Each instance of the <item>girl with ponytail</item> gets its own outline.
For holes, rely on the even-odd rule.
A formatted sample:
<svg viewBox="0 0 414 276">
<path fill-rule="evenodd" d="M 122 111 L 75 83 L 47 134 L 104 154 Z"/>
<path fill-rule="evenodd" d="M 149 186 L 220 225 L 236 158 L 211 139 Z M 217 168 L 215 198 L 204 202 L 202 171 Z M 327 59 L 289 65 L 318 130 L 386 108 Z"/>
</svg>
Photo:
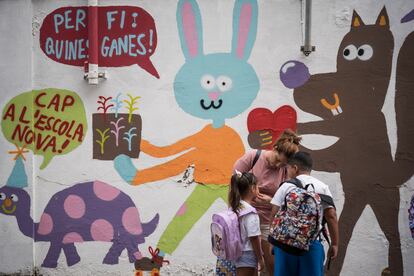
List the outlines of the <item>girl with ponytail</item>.
<svg viewBox="0 0 414 276">
<path fill-rule="evenodd" d="M 251 173 L 242 173 L 237 171 L 232 175 L 228 201 L 231 209 L 237 214 L 244 209 L 252 209 L 254 211 L 240 217 L 239 219 L 240 231 L 240 235 L 243 247 L 242 250 L 243 252 L 241 256 L 235 263 L 237 276 L 244 276 L 257 275 L 257 270 L 261 271 L 264 266 L 264 262 L 260 242 L 260 222 L 259 217 L 255 209 L 251 205 L 257 196 L 259 192 L 255 176 Z"/>
</svg>

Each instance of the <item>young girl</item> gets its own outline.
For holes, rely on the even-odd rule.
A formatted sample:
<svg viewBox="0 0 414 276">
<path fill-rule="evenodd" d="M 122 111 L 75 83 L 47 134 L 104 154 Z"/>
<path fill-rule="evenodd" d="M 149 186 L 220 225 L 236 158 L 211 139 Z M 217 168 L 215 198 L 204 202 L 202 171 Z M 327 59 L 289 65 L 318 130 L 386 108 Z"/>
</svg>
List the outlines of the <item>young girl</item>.
<svg viewBox="0 0 414 276">
<path fill-rule="evenodd" d="M 248 208 L 253 211 L 245 215 L 240 218 L 240 226 L 241 238 L 243 246 L 243 254 L 235 263 L 237 276 L 246 276 L 257 275 L 257 271 L 261 271 L 264 266 L 264 261 L 261 249 L 260 240 L 260 222 L 259 217 L 254 207 L 250 206 L 258 193 L 258 189 L 255 176 L 251 173 L 242 173 L 236 170 L 236 173 L 232 176 L 229 194 L 229 203 L 232 210 L 238 214 L 243 209 Z"/>
</svg>

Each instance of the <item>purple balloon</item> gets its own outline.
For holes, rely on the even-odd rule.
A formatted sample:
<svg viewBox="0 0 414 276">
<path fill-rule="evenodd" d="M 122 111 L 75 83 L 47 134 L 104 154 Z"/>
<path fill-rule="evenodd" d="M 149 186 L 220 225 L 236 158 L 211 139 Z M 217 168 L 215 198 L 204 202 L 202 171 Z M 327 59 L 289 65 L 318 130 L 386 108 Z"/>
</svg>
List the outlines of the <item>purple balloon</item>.
<svg viewBox="0 0 414 276">
<path fill-rule="evenodd" d="M 310 75 L 309 71 L 307 67 L 304 63 L 297 61 L 291 60 L 286 62 L 281 66 L 280 73 L 280 78 L 285 87 L 293 89 L 301 86 L 307 82 L 310 77 Z"/>
</svg>

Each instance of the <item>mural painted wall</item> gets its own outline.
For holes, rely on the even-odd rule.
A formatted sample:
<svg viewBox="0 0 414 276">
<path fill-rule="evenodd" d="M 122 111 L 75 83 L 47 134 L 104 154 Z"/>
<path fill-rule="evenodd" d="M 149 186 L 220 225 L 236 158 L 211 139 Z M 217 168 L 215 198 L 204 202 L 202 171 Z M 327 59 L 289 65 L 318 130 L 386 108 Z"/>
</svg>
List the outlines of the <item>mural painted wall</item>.
<svg viewBox="0 0 414 276">
<path fill-rule="evenodd" d="M 98 57 L 100 65 L 106 67 L 114 67 L 127 66 L 133 64 L 137 64 L 145 70 L 159 79 L 158 73 L 154 66 L 148 58 L 155 53 L 157 41 L 157 35 L 154 20 L 149 13 L 140 7 L 124 6 L 106 6 L 98 8 L 98 38 L 99 52 Z M 83 66 L 88 59 L 88 50 L 89 46 L 88 33 L 88 7 L 61 7 L 48 14 L 44 19 L 40 29 L 40 46 L 42 50 L 48 57 L 57 62 L 70 65 L 79 66 Z"/>
<path fill-rule="evenodd" d="M 93 151 L 93 159 L 112 160 L 118 155 L 125 154 L 131 157 L 135 158 L 139 157 L 142 125 L 141 115 L 133 113 L 139 110 L 138 103 L 141 96 L 133 96 L 128 93 L 125 95 L 118 93 L 115 98 L 111 97 L 98 96 L 97 106 L 97 110 L 102 113 L 94 113 L 92 117 L 94 133 L 93 138 L 94 142 Z M 129 113 L 121 113 L 123 110 Z"/>
<path fill-rule="evenodd" d="M 302 44 L 301 1 L 214 0 L 142 1 L 99 1 L 98 57 L 101 70 L 106 70 L 109 77 L 97 86 L 89 86 L 83 78 L 83 69 L 89 55 L 88 10 L 83 1 L 0 1 L 0 67 L 1 99 L 0 234 L 2 238 L 0 253 L 0 273 L 32 273 L 36 270 L 45 275 L 213 275 L 215 260 L 210 248 L 209 225 L 212 213 L 225 208 L 229 181 L 233 164 L 245 151 L 254 148 L 269 148 L 284 128 L 296 129 L 304 138 L 303 148 L 312 153 L 315 162 L 314 175 L 326 182 L 333 193 L 340 217 L 341 241 L 338 260 L 332 262 L 329 275 L 414 275 L 413 205 L 414 183 L 414 123 L 411 111 L 414 106 L 414 5 L 408 1 L 313 1 L 312 43 L 317 49 L 307 58 L 299 51 Z"/>
<path fill-rule="evenodd" d="M 339 220 L 341 241 L 341 249 L 337 259 L 333 264 L 332 275 L 337 275 L 341 270 L 353 229 L 365 207 L 370 205 L 389 244 L 388 253 L 388 270 L 397 275 L 403 275 L 403 263 L 398 222 L 400 199 L 399 187 L 411 178 L 414 172 L 414 144 L 407 137 L 414 132 L 414 118 L 411 113 L 410 102 L 414 102 L 412 71 L 414 67 L 414 54 L 412 50 L 414 41 L 414 32 L 408 35 L 399 51 L 397 62 L 395 92 L 395 107 L 397 127 L 397 148 L 394 161 L 390 149 L 385 118 L 381 110 L 386 96 L 391 75 L 394 41 L 390 28 L 388 15 L 385 6 L 379 14 L 375 24 L 366 24 L 355 10 L 351 20 L 351 29 L 344 37 L 339 47 L 337 58 L 337 71 L 331 73 L 313 74 L 302 85 L 303 75 L 309 76 L 307 67 L 292 61 L 283 65 L 280 73 L 282 82 L 286 81 L 285 76 L 294 79 L 298 76 L 294 91 L 294 99 L 299 108 L 321 117 L 322 121 L 302 123 L 298 124 L 298 131 L 303 134 L 315 133 L 339 137 L 339 141 L 329 148 L 314 151 L 307 149 L 316 161 L 315 170 L 331 172 L 339 172 L 345 196 L 345 203 Z M 300 67 L 295 71 L 295 65 Z"/>
</svg>

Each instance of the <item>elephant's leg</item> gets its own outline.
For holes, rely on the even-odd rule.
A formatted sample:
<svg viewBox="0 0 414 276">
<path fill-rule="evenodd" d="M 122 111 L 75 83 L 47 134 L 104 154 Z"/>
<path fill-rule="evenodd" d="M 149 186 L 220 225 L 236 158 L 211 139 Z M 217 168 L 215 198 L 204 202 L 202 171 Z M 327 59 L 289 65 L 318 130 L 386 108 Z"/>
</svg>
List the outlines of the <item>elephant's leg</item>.
<svg viewBox="0 0 414 276">
<path fill-rule="evenodd" d="M 62 248 L 62 244 L 60 243 L 55 242 L 51 242 L 48 252 L 42 264 L 42 267 L 55 268 L 57 267 L 57 262 Z"/>
<path fill-rule="evenodd" d="M 77 252 L 75 245 L 72 243 L 70 244 L 64 244 L 63 246 L 63 250 L 66 257 L 68 267 L 69 266 L 71 266 L 79 262 L 80 261 L 80 257 Z"/>
<path fill-rule="evenodd" d="M 113 243 L 113 244 L 106 255 L 103 261 L 104 264 L 108 264 L 112 265 L 114 264 L 118 264 L 119 260 L 119 257 L 124 249 L 125 249 L 125 245 L 118 240 L 114 240 Z"/>
</svg>

